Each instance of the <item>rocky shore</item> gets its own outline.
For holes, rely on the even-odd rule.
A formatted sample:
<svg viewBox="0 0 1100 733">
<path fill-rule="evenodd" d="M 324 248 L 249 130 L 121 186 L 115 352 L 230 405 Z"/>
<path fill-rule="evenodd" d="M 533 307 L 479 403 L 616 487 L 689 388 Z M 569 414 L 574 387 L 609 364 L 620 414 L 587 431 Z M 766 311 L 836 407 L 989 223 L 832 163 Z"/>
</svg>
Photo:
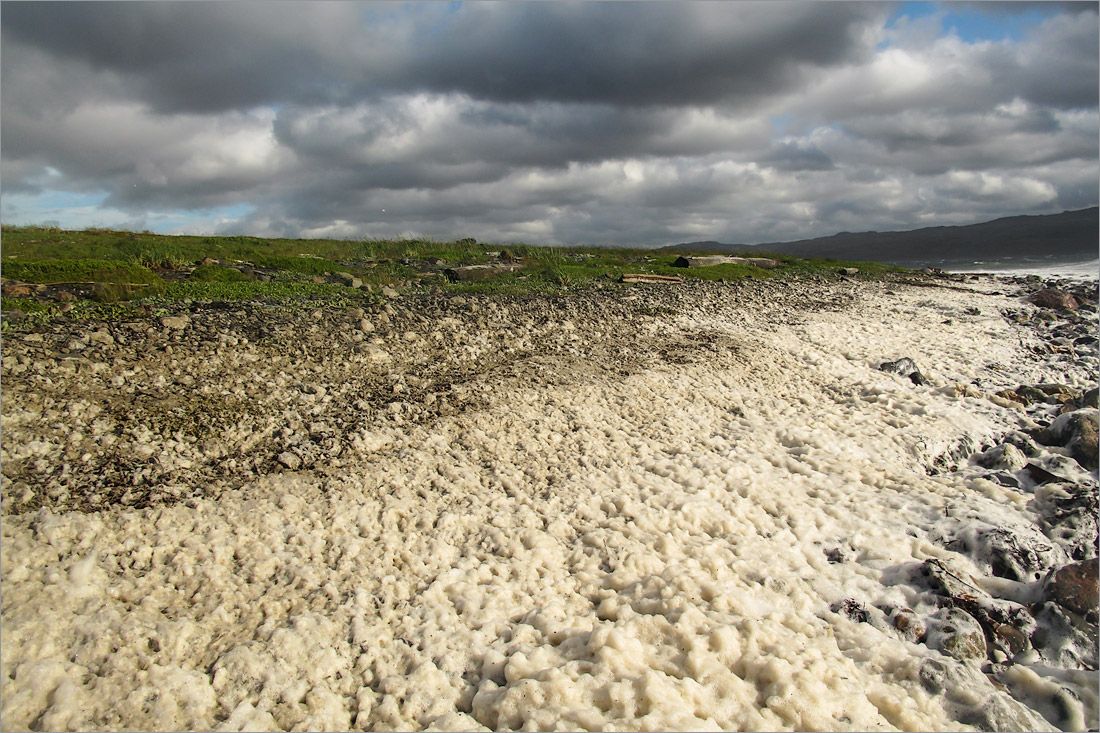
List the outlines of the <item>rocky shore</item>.
<svg viewBox="0 0 1100 733">
<path fill-rule="evenodd" d="M 537 727 L 1083 730 L 1097 727 L 1097 285 L 1035 279 L 924 274 L 887 281 L 761 281 L 611 286 L 579 296 L 491 297 L 387 294 L 368 308 L 338 310 L 197 301 L 132 322 L 57 321 L 5 330 L 2 343 L 3 723 L 7 729 L 512 729 Z"/>
</svg>

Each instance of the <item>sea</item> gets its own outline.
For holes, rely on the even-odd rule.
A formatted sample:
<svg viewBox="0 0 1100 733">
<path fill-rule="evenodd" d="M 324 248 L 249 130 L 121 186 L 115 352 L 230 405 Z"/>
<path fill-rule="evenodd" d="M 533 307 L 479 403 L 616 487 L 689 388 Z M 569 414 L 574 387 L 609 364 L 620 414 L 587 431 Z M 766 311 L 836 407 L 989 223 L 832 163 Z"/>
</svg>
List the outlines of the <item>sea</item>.
<svg viewBox="0 0 1100 733">
<path fill-rule="evenodd" d="M 897 263 L 903 266 L 916 268 L 933 267 L 949 272 L 960 273 L 990 273 L 1000 275 L 1036 275 L 1046 278 L 1064 278 L 1074 280 L 1100 280 L 1100 257 L 1088 259 L 1079 259 L 1071 260 L 1036 257 L 1034 258 L 1009 258 L 982 260 L 927 261 L 907 263 Z"/>
</svg>

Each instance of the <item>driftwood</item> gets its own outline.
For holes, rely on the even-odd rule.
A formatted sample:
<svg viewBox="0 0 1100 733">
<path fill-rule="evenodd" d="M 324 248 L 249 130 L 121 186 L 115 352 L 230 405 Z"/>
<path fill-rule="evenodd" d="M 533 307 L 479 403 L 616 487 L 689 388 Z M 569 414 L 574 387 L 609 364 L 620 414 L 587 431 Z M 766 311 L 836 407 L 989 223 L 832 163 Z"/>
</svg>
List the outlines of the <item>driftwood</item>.
<svg viewBox="0 0 1100 733">
<path fill-rule="evenodd" d="M 523 270 L 524 264 L 516 262 L 511 263 L 471 265 L 445 269 L 443 274 L 453 282 L 466 282 L 484 280 L 502 274 Z"/>
<path fill-rule="evenodd" d="M 780 261 L 769 258 L 750 258 L 719 255 L 691 257 L 679 257 L 672 266 L 689 268 L 711 266 L 723 264 L 739 264 L 757 267 L 764 269 L 775 269 L 781 265 Z"/>
<path fill-rule="evenodd" d="M 634 283 L 638 282 L 655 283 L 683 283 L 683 278 L 676 276 L 655 275 L 651 274 L 635 273 L 637 274 L 623 274 L 619 279 L 619 283 Z"/>
</svg>

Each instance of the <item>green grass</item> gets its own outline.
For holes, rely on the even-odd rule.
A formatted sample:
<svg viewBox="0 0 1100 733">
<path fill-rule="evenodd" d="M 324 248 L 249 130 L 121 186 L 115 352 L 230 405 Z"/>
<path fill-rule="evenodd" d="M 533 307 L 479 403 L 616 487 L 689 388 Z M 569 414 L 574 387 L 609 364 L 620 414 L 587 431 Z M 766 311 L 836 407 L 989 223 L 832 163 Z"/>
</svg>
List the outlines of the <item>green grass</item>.
<svg viewBox="0 0 1100 733">
<path fill-rule="evenodd" d="M 31 260 L 5 260 L 0 266 L 0 270 L 5 278 L 34 283 L 108 282 L 113 283 L 142 283 L 147 284 L 161 282 L 159 276 L 140 264 L 89 258 L 75 259 Z M 6 244 L 3 252 L 8 256 Z"/>
<path fill-rule="evenodd" d="M 333 302 L 360 299 L 368 295 L 337 284 L 311 281 L 327 273 L 350 272 L 369 285 L 395 285 L 416 278 L 430 261 L 439 260 L 451 265 L 489 262 L 492 252 L 506 251 L 526 263 L 525 269 L 475 283 L 450 283 L 438 276 L 423 285 L 454 293 L 560 293 L 605 285 L 626 273 L 676 275 L 686 279 L 735 281 L 746 278 L 838 277 L 841 267 L 858 267 L 860 278 L 878 278 L 903 269 L 879 264 L 804 259 L 760 252 L 745 252 L 752 256 L 771 256 L 783 264 L 772 271 L 734 263 L 701 268 L 676 268 L 671 265 L 683 252 L 664 252 L 637 248 L 539 247 L 521 244 L 489 245 L 466 240 L 302 240 L 249 237 L 175 236 L 97 229 L 72 232 L 48 227 L 1 227 L 2 253 L 0 268 L 5 278 L 36 283 L 97 282 L 95 298 L 106 303 L 129 299 L 244 300 L 258 298 L 289 302 L 299 299 L 319 299 Z M 243 262 L 275 272 L 269 282 L 260 282 L 229 266 L 197 264 L 209 257 L 226 262 Z M 194 266 L 187 281 L 165 283 L 157 271 Z M 34 309 L 27 300 L 4 298 L 3 308 L 17 307 L 27 313 L 51 313 L 50 309 Z M 69 311 L 69 318 L 86 311 L 84 306 Z"/>
</svg>

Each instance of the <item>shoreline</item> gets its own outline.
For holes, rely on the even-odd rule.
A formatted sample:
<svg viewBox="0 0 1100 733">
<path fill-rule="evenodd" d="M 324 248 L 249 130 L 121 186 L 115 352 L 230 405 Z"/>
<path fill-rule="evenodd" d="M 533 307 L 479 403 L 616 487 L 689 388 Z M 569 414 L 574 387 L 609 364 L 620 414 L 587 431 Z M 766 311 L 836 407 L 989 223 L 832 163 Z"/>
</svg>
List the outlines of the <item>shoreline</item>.
<svg viewBox="0 0 1100 733">
<path fill-rule="evenodd" d="M 186 319 L 4 338 L 3 723 L 8 728 L 425 729 L 517 728 L 527 722 L 576 728 L 937 729 L 1079 729 L 1096 726 L 1095 611 L 1069 612 L 1050 573 L 1095 555 L 1096 477 L 1064 446 L 1029 445 L 1016 435 L 1056 424 L 1063 401 L 1083 401 L 1096 372 L 1096 345 L 1078 341 L 1075 329 L 1096 330 L 1095 300 L 1073 317 L 1026 303 L 1022 280 L 949 277 L 908 282 L 702 283 L 571 296 L 399 298 L 367 311 L 273 313 L 256 306 L 196 309 Z M 1069 388 L 1024 405 L 1004 393 L 1054 382 Z M 878 367 L 911 357 L 926 383 Z M 69 471 L 48 479 L 60 452 Z"/>
</svg>

